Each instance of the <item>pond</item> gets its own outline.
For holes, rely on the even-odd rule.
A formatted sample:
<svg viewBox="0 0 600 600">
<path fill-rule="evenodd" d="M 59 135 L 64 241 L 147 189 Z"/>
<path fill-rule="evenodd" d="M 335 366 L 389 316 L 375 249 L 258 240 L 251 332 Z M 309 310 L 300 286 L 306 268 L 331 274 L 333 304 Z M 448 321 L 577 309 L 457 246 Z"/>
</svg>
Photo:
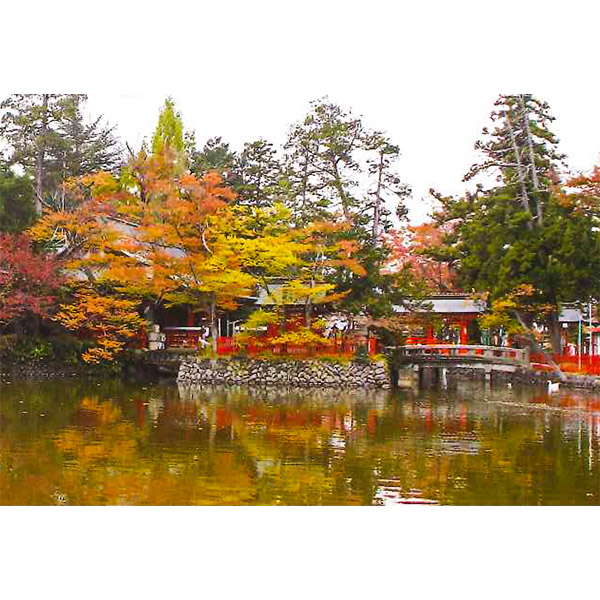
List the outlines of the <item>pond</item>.
<svg viewBox="0 0 600 600">
<path fill-rule="evenodd" d="M 600 499 L 600 396 L 566 389 L 549 396 L 543 388 L 489 388 L 467 383 L 449 391 L 363 391 L 180 387 L 173 383 L 98 382 L 78 380 L 42 382 L 13 381 L 2 385 L 0 411 L 0 505 L 377 505 L 435 504 L 476 505 L 599 505 Z"/>
</svg>

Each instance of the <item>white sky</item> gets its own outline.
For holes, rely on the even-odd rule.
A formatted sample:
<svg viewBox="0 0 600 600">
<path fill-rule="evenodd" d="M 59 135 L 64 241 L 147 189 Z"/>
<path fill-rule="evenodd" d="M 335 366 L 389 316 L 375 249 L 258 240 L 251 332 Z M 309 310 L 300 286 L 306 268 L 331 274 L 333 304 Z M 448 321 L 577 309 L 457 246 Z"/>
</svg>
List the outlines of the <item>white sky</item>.
<svg viewBox="0 0 600 600">
<path fill-rule="evenodd" d="M 205 5 L 174 0 L 156 10 L 147 2 L 116 2 L 109 0 L 81 15 L 80 3 L 55 1 L 35 8 L 41 20 L 27 24 L 27 50 L 5 68 L 0 81 L 0 98 L 15 92 L 82 92 L 90 94 L 89 111 L 117 125 L 119 136 L 135 147 L 153 132 L 164 97 L 172 95 L 188 129 L 195 129 L 198 143 L 218 134 L 235 149 L 260 136 L 280 145 L 290 125 L 306 114 L 310 100 L 325 96 L 362 116 L 365 126 L 386 131 L 403 152 L 398 166 L 403 180 L 414 188 L 409 204 L 413 220 L 421 221 L 429 211 L 428 188 L 455 195 L 465 190 L 462 177 L 476 158 L 473 147 L 499 93 L 530 92 L 549 102 L 557 120 L 553 126 L 572 170 L 588 170 L 600 161 L 600 137 L 597 27 L 600 3 L 573 0 L 568 3 L 536 2 L 441 2 L 328 1 L 274 2 L 256 0 Z M 25 37 L 19 25 L 34 9 L 21 5 L 3 9 L 3 16 L 16 25 L 0 43 L 5 48 L 22 47 Z M 61 25 L 50 29 L 47 20 L 60 13 Z M 28 47 L 34 39 L 44 40 L 43 49 Z"/>
</svg>

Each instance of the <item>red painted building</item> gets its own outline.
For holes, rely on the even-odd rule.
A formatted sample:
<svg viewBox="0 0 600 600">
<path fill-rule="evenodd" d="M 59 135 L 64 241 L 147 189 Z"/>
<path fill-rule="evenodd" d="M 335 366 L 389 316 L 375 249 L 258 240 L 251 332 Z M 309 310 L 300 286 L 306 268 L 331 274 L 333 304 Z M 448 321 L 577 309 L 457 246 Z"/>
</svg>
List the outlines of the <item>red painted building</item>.
<svg viewBox="0 0 600 600">
<path fill-rule="evenodd" d="M 403 306 L 394 306 L 395 315 L 403 315 L 407 316 L 406 342 L 416 344 L 455 343 L 468 344 L 468 328 L 470 323 L 480 317 L 486 309 L 486 302 L 479 300 L 475 300 L 466 295 L 456 294 L 449 295 L 439 295 L 427 297 L 415 311 Z M 451 339 L 441 339 L 435 333 L 436 329 L 444 331 L 444 336 Z"/>
</svg>

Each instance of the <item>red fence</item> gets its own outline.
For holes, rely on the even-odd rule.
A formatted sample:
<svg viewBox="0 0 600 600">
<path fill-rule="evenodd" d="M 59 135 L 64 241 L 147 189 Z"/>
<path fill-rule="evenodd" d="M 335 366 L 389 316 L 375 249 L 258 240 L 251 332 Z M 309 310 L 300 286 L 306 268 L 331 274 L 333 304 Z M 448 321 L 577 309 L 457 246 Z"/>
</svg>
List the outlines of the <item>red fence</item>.
<svg viewBox="0 0 600 600">
<path fill-rule="evenodd" d="M 201 332 L 192 330 L 184 330 L 184 328 L 165 328 L 166 340 L 165 344 L 167 348 L 198 348 L 200 345 Z"/>
<path fill-rule="evenodd" d="M 232 337 L 217 337 L 217 351 L 218 355 L 230 355 L 235 353 L 240 350 L 239 346 Z"/>
<path fill-rule="evenodd" d="M 583 374 L 600 376 L 600 356 L 594 355 L 553 355 L 553 358 L 563 371 L 569 373 L 583 373 Z M 551 366 L 547 364 L 546 357 L 542 354 L 531 354 L 530 361 L 535 369 L 542 370 L 552 370 Z"/>
<path fill-rule="evenodd" d="M 274 344 L 270 346 L 249 344 L 244 348 L 247 353 L 251 356 L 257 356 L 267 351 L 279 356 L 295 356 L 299 357 L 320 356 L 338 356 L 342 355 L 353 356 L 360 346 L 367 346 L 369 354 L 374 355 L 378 351 L 376 339 L 372 338 L 367 341 L 353 340 L 348 339 L 332 340 L 331 344 L 319 345 Z M 218 338 L 218 355 L 224 355 L 233 354 L 242 350 L 242 348 L 236 343 L 234 338 L 224 337 Z"/>
<path fill-rule="evenodd" d="M 267 345 L 257 345 L 249 344 L 243 348 L 233 337 L 218 336 L 217 341 L 217 355 L 232 355 L 244 350 L 251 356 L 259 355 L 267 351 L 277 355 L 306 357 L 311 356 L 327 356 L 354 355 L 360 346 L 367 346 L 369 354 L 374 356 L 378 351 L 377 340 L 373 338 L 367 339 L 354 338 L 332 339 L 330 344 L 316 345 L 299 345 L 289 344 Z M 210 344 L 210 338 L 203 338 L 201 327 L 164 327 L 165 338 L 165 348 L 193 348 L 200 349 Z M 136 338 L 136 347 L 146 347 L 147 341 Z"/>
</svg>

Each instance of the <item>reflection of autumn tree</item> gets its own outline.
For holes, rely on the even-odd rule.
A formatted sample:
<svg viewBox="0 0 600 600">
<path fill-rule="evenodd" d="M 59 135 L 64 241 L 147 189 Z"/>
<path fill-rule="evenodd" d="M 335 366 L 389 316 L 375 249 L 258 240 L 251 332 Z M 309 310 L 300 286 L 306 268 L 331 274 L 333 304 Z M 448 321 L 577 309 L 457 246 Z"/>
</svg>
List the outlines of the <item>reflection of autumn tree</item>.
<svg viewBox="0 0 600 600">
<path fill-rule="evenodd" d="M 370 503 L 374 488 L 371 476 L 363 477 L 361 473 L 372 473 L 372 466 L 348 471 L 346 458 L 347 450 L 335 449 L 331 439 L 344 440 L 344 448 L 351 445 L 358 433 L 349 429 L 352 415 L 362 415 L 355 424 L 366 434 L 367 411 L 362 411 L 353 403 L 331 404 L 331 396 L 322 402 L 311 400 L 301 402 L 299 398 L 283 400 L 279 391 L 279 404 L 258 400 L 249 400 L 247 394 L 233 393 L 217 408 L 210 405 L 210 393 L 196 393 L 193 401 L 198 403 L 208 420 L 218 423 L 219 419 L 211 416 L 211 411 L 220 411 L 220 424 L 227 432 L 226 439 L 235 439 L 235 446 L 248 463 L 253 465 L 257 480 L 257 504 L 339 504 L 342 497 L 344 504 Z"/>
<path fill-rule="evenodd" d="M 239 441 L 256 462 L 263 464 L 258 484 L 259 502 L 266 504 L 336 504 L 341 496 L 345 498 L 344 503 L 359 504 L 361 499 L 351 494 L 343 473 L 330 459 L 332 453 L 329 444 L 332 430 L 319 424 L 315 417 L 314 411 L 305 411 L 305 415 L 296 410 L 276 409 L 272 411 L 264 411 L 260 417 L 256 418 L 239 432 Z"/>
<path fill-rule="evenodd" d="M 4 433 L 0 436 L 0 459 L 2 466 L 0 470 L 0 505 L 45 505 L 53 503 L 53 494 L 55 490 L 55 484 L 60 478 L 61 470 L 54 457 L 48 450 L 46 438 L 34 442 L 27 453 L 20 452 L 20 445 L 18 439 L 10 437 Z"/>
<path fill-rule="evenodd" d="M 92 504 L 108 503 L 167 505 L 176 504 L 237 504 L 249 502 L 253 496 L 250 480 L 231 459 L 232 455 L 220 454 L 208 457 L 206 447 L 198 447 L 198 454 L 192 457 L 179 451 L 176 445 L 152 447 L 149 429 L 138 430 L 132 423 L 123 421 L 119 410 L 110 403 L 103 403 L 97 406 L 85 401 L 81 405 L 86 411 L 97 412 L 100 420 L 98 427 L 86 432 L 64 431 L 57 440 L 57 446 L 75 463 L 73 488 L 90 490 L 94 496 L 85 496 L 78 500 L 73 496 L 74 503 Z M 76 479 L 84 477 L 87 481 L 84 487 Z"/>
<path fill-rule="evenodd" d="M 391 480 L 405 496 L 412 488 L 441 503 L 477 504 L 596 503 L 598 499 L 584 495 L 597 489 L 598 464 L 590 462 L 585 431 L 580 445 L 572 433 L 580 414 L 563 409 L 558 400 L 553 408 L 511 394 L 515 406 L 505 405 L 507 390 L 494 392 L 486 403 L 472 401 L 458 394 L 441 401 L 437 396 L 402 397 L 317 391 L 247 390 L 200 388 L 188 393 L 173 386 L 153 387 L 145 391 L 136 386 L 99 385 L 91 395 L 89 385 L 61 396 L 59 386 L 45 400 L 39 389 L 28 386 L 3 394 L 0 445 L 0 501 L 4 504 L 357 504 L 371 504 L 378 487 Z"/>
<path fill-rule="evenodd" d="M 237 504 L 252 503 L 254 493 L 250 476 L 242 473 L 232 453 L 217 453 L 208 460 L 206 448 L 198 447 L 198 454 L 193 457 L 170 447 L 152 448 L 151 433 L 148 428 L 139 429 L 130 421 L 123 418 L 122 410 L 113 402 L 100 402 L 94 398 L 85 397 L 72 417 L 79 424 L 62 429 L 56 436 L 46 435 L 35 441 L 25 454 L 19 454 L 14 447 L 16 440 L 2 435 L 2 456 L 23 456 L 19 464 L 2 461 L 10 468 L 0 471 L 3 494 L 1 500 L 3 504 L 52 504 L 58 501 L 76 505 L 123 504 Z"/>
</svg>

